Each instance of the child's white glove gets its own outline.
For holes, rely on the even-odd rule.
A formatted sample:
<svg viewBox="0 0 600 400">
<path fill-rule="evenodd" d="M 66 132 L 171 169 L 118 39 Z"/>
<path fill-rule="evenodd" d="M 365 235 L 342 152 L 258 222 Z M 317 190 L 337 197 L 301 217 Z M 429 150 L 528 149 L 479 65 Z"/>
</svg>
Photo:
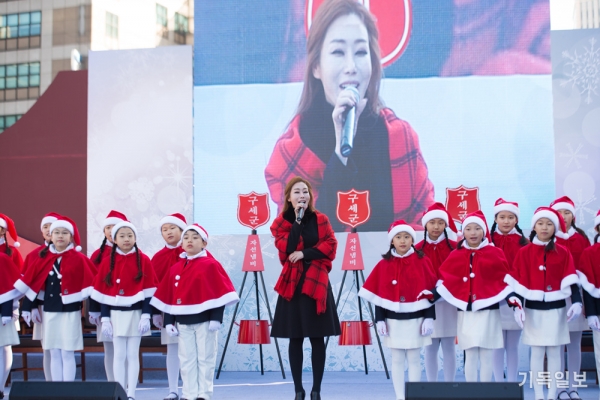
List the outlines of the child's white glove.
<svg viewBox="0 0 600 400">
<path fill-rule="evenodd" d="M 422 324 L 421 331 L 422 336 L 430 336 L 433 332 L 433 319 L 431 318 L 425 318 Z"/>
<path fill-rule="evenodd" d="M 523 309 L 519 307 L 515 307 L 514 310 L 514 315 L 513 313 L 516 322 L 521 329 L 523 329 L 524 325 L 525 317 L 525 313 Z"/>
<path fill-rule="evenodd" d="M 388 336 L 388 334 L 387 325 L 385 321 L 378 321 L 376 324 L 377 331 L 380 336 Z"/>
<path fill-rule="evenodd" d="M 152 316 L 152 319 L 154 326 L 160 329 L 162 329 L 164 326 L 163 316 L 160 314 L 156 314 Z"/>
<path fill-rule="evenodd" d="M 210 321 L 209 324 L 209 331 L 213 332 L 219 330 L 221 326 L 221 323 L 218 321 Z"/>
<path fill-rule="evenodd" d="M 142 335 L 143 335 L 149 331 L 151 327 L 150 324 L 150 315 L 148 314 L 142 314 L 141 317 L 140 321 L 138 325 L 138 332 Z"/>
<path fill-rule="evenodd" d="M 169 324 L 165 326 L 165 329 L 167 333 L 170 337 L 175 337 L 179 335 L 179 333 L 175 326 L 173 324 Z"/>
<path fill-rule="evenodd" d="M 569 309 L 567 313 L 567 322 L 569 322 L 572 320 L 576 319 L 582 312 L 582 304 L 578 302 L 579 303 L 573 303 Z"/>
<path fill-rule="evenodd" d="M 31 317 L 32 321 L 36 324 L 41 324 L 42 322 L 42 317 L 40 313 L 38 308 L 33 308 L 31 312 Z"/>
<path fill-rule="evenodd" d="M 592 316 L 587 317 L 588 324 L 591 329 L 595 331 L 600 332 L 600 321 L 598 317 L 594 315 Z"/>
<path fill-rule="evenodd" d="M 105 319 L 107 320 L 102 321 L 102 333 L 105 337 L 110 338 L 112 339 L 113 335 L 113 330 L 112 325 L 110 321 L 110 319 Z"/>
<path fill-rule="evenodd" d="M 90 310 L 89 315 L 89 320 L 90 324 L 96 325 L 96 326 L 100 325 L 100 321 L 101 313 L 99 312 L 91 312 Z"/>
<path fill-rule="evenodd" d="M 4 316 L 0 319 L 2 320 L 2 325 L 7 325 L 7 324 L 12 322 L 13 321 L 12 316 L 7 316 L 9 317 Z"/>
<path fill-rule="evenodd" d="M 28 311 L 24 311 L 20 314 L 27 325 L 29 328 L 31 325 L 31 313 Z"/>
</svg>

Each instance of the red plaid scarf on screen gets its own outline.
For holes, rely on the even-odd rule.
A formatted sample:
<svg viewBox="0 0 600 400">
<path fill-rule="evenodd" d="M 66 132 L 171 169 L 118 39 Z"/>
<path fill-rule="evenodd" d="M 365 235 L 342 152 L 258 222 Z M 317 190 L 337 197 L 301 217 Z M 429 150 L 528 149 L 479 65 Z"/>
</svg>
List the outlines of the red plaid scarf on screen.
<svg viewBox="0 0 600 400">
<path fill-rule="evenodd" d="M 404 219 L 412 226 L 422 230 L 420 222 L 422 214 L 426 211 L 427 207 L 434 203 L 434 190 L 432 182 L 429 180 L 427 167 L 421 152 L 417 135 L 408 122 L 399 119 L 392 110 L 386 108 L 381 110 L 380 116 L 385 119 L 385 124 L 389 137 L 389 151 L 391 170 L 394 219 Z M 299 176 L 311 182 L 314 202 L 316 205 L 319 189 L 323 180 L 323 174 L 326 166 L 324 162 L 305 145 L 300 136 L 299 128 L 301 116 L 296 116 L 290 124 L 287 130 L 278 140 L 265 170 L 265 176 L 272 199 L 278 204 L 278 213 L 283 210 L 284 201 L 283 194 L 286 183 L 295 176 Z"/>
<path fill-rule="evenodd" d="M 311 266 L 307 271 L 301 292 L 316 300 L 317 306 L 317 314 L 322 314 L 326 311 L 327 290 L 329 281 L 327 276 L 332 267 L 332 261 L 336 256 L 337 241 L 327 216 L 315 211 L 317 220 L 319 240 L 314 247 L 323 253 L 326 258 L 311 261 Z M 288 238 L 293 225 L 280 213 L 271 226 L 271 231 L 275 239 L 275 245 L 279 252 L 279 256 L 283 269 L 275 286 L 275 291 L 288 301 L 292 299 L 304 268 L 304 260 L 302 259 L 294 263 L 289 262 L 287 251 Z M 304 244 L 301 236 L 296 250 L 304 250 Z"/>
</svg>

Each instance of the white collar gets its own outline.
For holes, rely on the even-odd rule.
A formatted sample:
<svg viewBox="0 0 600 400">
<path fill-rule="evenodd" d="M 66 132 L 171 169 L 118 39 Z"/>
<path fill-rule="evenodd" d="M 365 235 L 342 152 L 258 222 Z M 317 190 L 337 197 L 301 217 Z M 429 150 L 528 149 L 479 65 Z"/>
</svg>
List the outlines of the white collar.
<svg viewBox="0 0 600 400">
<path fill-rule="evenodd" d="M 536 234 L 532 241 L 533 244 L 540 246 L 545 246 L 550 242 L 544 242 L 539 239 Z M 552 240 L 555 241 L 556 239 Z"/>
<path fill-rule="evenodd" d="M 128 253 L 123 252 L 118 246 L 116 249 L 116 253 L 118 253 L 120 255 L 128 255 L 134 253 L 136 250 L 134 246 Z"/>
<path fill-rule="evenodd" d="M 478 247 L 474 248 L 470 247 L 465 239 L 465 243 L 467 243 L 467 245 L 463 248 L 470 250 L 478 250 L 484 247 L 489 245 L 489 240 L 488 242 L 487 238 L 483 238 L 485 239 L 480 243 Z"/>
<path fill-rule="evenodd" d="M 207 256 L 207 252 L 206 249 L 203 249 L 202 251 L 197 254 L 189 257 L 185 251 L 180 254 L 180 258 L 182 258 L 190 260 L 201 257 L 205 257 Z"/>
<path fill-rule="evenodd" d="M 181 240 L 176 246 L 172 246 L 167 243 L 165 243 L 165 247 L 168 249 L 177 249 L 175 248 L 179 247 L 179 243 L 181 243 Z"/>
<path fill-rule="evenodd" d="M 400 258 L 404 258 L 409 256 L 413 254 L 414 253 L 414 249 L 411 245 L 411 248 L 403 255 L 398 254 L 395 249 L 391 249 L 391 254 L 395 257 Z"/>
<path fill-rule="evenodd" d="M 60 252 L 57 251 L 54 244 L 51 244 L 49 247 L 50 252 L 51 252 L 54 254 L 62 254 L 74 248 L 74 247 L 73 243 L 70 243 L 65 250 L 64 250 Z"/>
<path fill-rule="evenodd" d="M 442 233 L 435 241 L 430 238 L 429 235 L 426 235 L 426 239 L 427 243 L 432 244 L 437 244 L 443 241 L 445 238 L 444 234 Z"/>
<path fill-rule="evenodd" d="M 111 247 L 113 247 L 114 244 L 111 242 L 107 240 L 105 245 Z"/>
<path fill-rule="evenodd" d="M 521 235 L 520 234 L 514 227 L 506 234 L 502 233 L 499 229 L 497 225 L 494 231 L 500 235 L 507 236 L 513 234 Z"/>
<path fill-rule="evenodd" d="M 5 239 L 2 237 L 0 237 L 0 245 L 4 244 L 5 243 Z"/>
<path fill-rule="evenodd" d="M 576 234 L 577 233 L 576 229 L 571 226 L 568 230 L 568 232 L 567 233 L 569 238 Z"/>
</svg>

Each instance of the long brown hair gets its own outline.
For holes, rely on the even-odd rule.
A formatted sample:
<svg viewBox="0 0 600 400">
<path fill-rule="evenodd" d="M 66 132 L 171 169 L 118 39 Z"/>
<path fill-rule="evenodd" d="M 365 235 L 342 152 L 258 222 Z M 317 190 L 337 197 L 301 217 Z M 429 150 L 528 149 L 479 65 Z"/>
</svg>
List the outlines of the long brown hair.
<svg viewBox="0 0 600 400">
<path fill-rule="evenodd" d="M 320 56 L 326 34 L 331 24 L 340 17 L 355 14 L 363 23 L 367 30 L 369 38 L 369 48 L 372 70 L 371 78 L 365 96 L 369 100 L 367 106 L 373 114 L 377 115 L 382 107 L 382 102 L 379 96 L 379 92 L 382 75 L 381 57 L 378 39 L 378 32 L 374 16 L 361 4 L 354 0 L 326 0 L 319 8 L 310 28 L 307 41 L 307 47 L 306 66 L 303 89 L 299 105 L 296 114 L 303 114 L 308 110 L 319 93 L 324 91 L 322 82 L 313 76 L 313 72 L 320 61 Z"/>
<path fill-rule="evenodd" d="M 289 210 L 292 206 L 289 200 L 293 186 L 298 183 L 301 182 L 306 184 L 310 197 L 308 203 L 307 210 L 312 212 L 315 210 L 313 204 L 313 194 L 312 187 L 310 182 L 300 177 L 296 176 L 288 181 L 285 188 L 284 193 L 284 205 L 282 213 L 284 213 Z"/>
</svg>

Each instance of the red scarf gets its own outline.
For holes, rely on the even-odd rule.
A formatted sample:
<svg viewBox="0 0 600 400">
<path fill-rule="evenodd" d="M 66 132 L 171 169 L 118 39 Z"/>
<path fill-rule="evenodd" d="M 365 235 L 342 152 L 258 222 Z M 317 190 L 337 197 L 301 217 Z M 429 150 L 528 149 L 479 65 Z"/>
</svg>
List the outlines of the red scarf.
<svg viewBox="0 0 600 400">
<path fill-rule="evenodd" d="M 327 291 L 329 282 L 328 275 L 332 267 L 332 262 L 336 255 L 337 241 L 327 216 L 316 211 L 314 211 L 317 220 L 319 240 L 314 248 L 322 252 L 326 258 L 311 261 L 311 268 L 307 269 L 305 280 L 301 292 L 314 299 L 317 304 L 317 314 L 323 314 L 326 309 Z M 302 259 L 294 263 L 289 262 L 287 251 L 288 238 L 292 228 L 292 223 L 285 219 L 282 213 L 276 218 L 271 226 L 271 231 L 275 239 L 275 245 L 279 252 L 279 256 L 283 269 L 275 286 L 275 291 L 288 301 L 292 299 L 304 268 L 304 260 Z M 301 236 L 296 251 L 304 250 L 303 240 Z"/>
<path fill-rule="evenodd" d="M 380 115 L 384 120 L 389 139 L 390 172 L 392 183 L 392 188 L 394 220 L 402 219 L 415 228 L 422 230 L 421 218 L 428 206 L 434 203 L 434 190 L 432 182 L 428 179 L 428 171 L 419 146 L 418 136 L 409 123 L 398 118 L 392 110 L 385 108 L 380 111 Z M 285 201 L 283 194 L 286 183 L 295 176 L 299 176 L 311 182 L 313 199 L 316 205 L 326 165 L 319 157 L 310 150 L 302 140 L 299 129 L 301 116 L 297 115 L 292 121 L 285 132 L 278 140 L 265 170 L 265 177 L 271 196 L 278 206 L 278 212 L 282 212 Z"/>
</svg>

